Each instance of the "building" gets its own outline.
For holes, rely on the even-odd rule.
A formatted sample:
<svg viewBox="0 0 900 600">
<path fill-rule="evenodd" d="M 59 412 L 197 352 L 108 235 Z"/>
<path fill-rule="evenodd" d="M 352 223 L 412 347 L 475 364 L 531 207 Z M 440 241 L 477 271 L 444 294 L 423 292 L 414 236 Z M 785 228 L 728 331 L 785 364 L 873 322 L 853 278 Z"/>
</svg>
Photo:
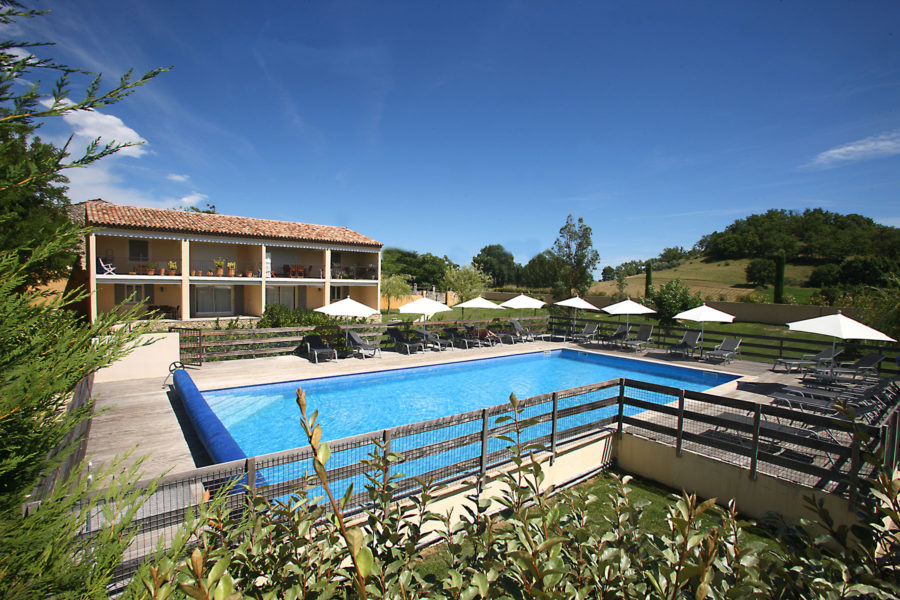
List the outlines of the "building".
<svg viewBox="0 0 900 600">
<path fill-rule="evenodd" d="M 119 303 L 145 301 L 167 318 L 180 320 L 261 315 L 267 305 L 282 304 L 292 308 L 316 308 L 348 296 L 375 309 L 379 307 L 381 243 L 347 228 L 341 227 L 120 205 L 97 199 L 72 206 L 73 218 L 94 230 L 86 239 L 80 267 L 72 276 L 92 292 L 86 309 L 93 323 L 98 314 L 113 310 Z"/>
</svg>

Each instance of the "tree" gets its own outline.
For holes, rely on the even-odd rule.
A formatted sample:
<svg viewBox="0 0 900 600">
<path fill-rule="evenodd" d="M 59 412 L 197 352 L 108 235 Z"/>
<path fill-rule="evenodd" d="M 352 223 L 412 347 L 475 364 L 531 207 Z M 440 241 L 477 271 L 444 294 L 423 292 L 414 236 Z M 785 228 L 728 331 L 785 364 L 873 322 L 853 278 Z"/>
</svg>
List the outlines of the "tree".
<svg viewBox="0 0 900 600">
<path fill-rule="evenodd" d="M 612 266 L 608 265 L 602 268 L 601 275 L 601 281 L 611 281 L 615 279 L 616 271 Z"/>
<path fill-rule="evenodd" d="M 657 318 L 661 324 L 670 324 L 674 322 L 674 316 L 679 313 L 702 304 L 702 299 L 699 292 L 692 295 L 689 288 L 679 279 L 674 279 L 660 286 L 656 292 L 652 294 L 651 299 L 657 311 Z"/>
<path fill-rule="evenodd" d="M 618 270 L 616 276 L 616 285 L 618 292 L 619 296 L 624 296 L 625 290 L 627 286 L 627 275 L 625 270 Z"/>
<path fill-rule="evenodd" d="M 515 284 L 519 282 L 516 279 L 520 266 L 515 263 L 514 256 L 501 245 L 496 244 L 483 247 L 480 251 L 472 260 L 473 265 L 492 278 L 494 286 L 498 287 L 510 284 Z"/>
<path fill-rule="evenodd" d="M 645 269 L 645 297 L 649 298 L 653 290 L 652 285 L 653 263 L 652 261 L 647 261 Z"/>
<path fill-rule="evenodd" d="M 388 311 L 390 311 L 391 300 L 396 300 L 408 295 L 412 294 L 412 288 L 407 282 L 406 276 L 398 274 L 394 274 L 382 279 L 381 286 L 381 291 L 382 295 L 388 298 Z"/>
<path fill-rule="evenodd" d="M 523 267 L 521 281 L 525 286 L 537 288 L 549 288 L 553 286 L 558 275 L 558 259 L 551 251 L 547 250 L 535 256 Z"/>
<path fill-rule="evenodd" d="M 784 252 L 782 251 L 776 255 L 775 264 L 774 291 L 774 303 L 784 303 L 785 268 L 786 261 Z"/>
<path fill-rule="evenodd" d="M 585 295 L 593 283 L 593 272 L 600 260 L 599 254 L 592 246 L 592 231 L 579 216 L 576 224 L 571 214 L 567 218 L 566 223 L 560 230 L 552 251 L 559 263 L 559 275 L 554 285 L 554 295 L 560 297 L 574 294 Z"/>
<path fill-rule="evenodd" d="M 460 268 L 448 267 L 444 275 L 443 285 L 447 290 L 455 292 L 461 302 L 464 302 L 482 294 L 491 282 L 490 276 L 483 272 L 475 265 L 468 265 Z"/>
<path fill-rule="evenodd" d="M 19 252 L 21 262 L 33 270 L 24 278 L 24 286 L 42 283 L 65 275 L 75 256 L 73 248 L 58 248 L 56 255 L 47 255 L 41 263 L 24 260 L 33 250 L 33 242 L 49 238 L 66 219 L 66 208 L 69 204 L 64 185 L 67 181 L 63 174 L 66 169 L 87 166 L 134 143 L 95 140 L 76 158 L 69 160 L 69 143 L 60 149 L 43 142 L 35 135 L 44 120 L 84 110 L 98 109 L 118 102 L 167 69 L 154 69 L 134 81 L 129 70 L 112 89 L 103 92 L 101 77 L 97 75 L 87 84 L 81 97 L 73 99 L 72 80 L 88 73 L 35 55 L 30 51 L 49 45 L 45 43 L 7 40 L 0 43 L 0 162 L 0 212 L 11 217 L 3 223 L 0 239 L 0 250 Z M 37 17 L 45 12 L 24 9 L 16 0 L 1 0 L 0 24 L 12 24 L 20 19 Z M 46 72 L 60 76 L 50 92 L 43 92 L 39 81 Z"/>
<path fill-rule="evenodd" d="M 382 276 L 386 277 L 391 275 L 402 274 L 406 276 L 420 287 L 425 288 L 441 285 L 444 273 L 447 268 L 457 266 L 446 256 L 441 258 L 429 253 L 422 254 L 412 251 L 395 248 L 385 248 L 382 254 Z"/>
<path fill-rule="evenodd" d="M 774 282 L 775 278 L 776 266 L 773 260 L 765 258 L 758 258 L 750 261 L 745 269 L 746 279 L 748 283 L 758 286 L 765 286 Z"/>
</svg>

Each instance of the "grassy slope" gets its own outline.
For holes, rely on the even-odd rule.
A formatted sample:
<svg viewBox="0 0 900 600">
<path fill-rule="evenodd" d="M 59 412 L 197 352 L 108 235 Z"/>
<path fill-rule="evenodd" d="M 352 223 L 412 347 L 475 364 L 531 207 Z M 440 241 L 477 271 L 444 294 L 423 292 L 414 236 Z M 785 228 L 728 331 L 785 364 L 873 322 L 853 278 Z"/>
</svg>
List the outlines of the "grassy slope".
<svg viewBox="0 0 900 600">
<path fill-rule="evenodd" d="M 699 291 L 703 297 L 715 300 L 723 299 L 735 302 L 741 296 L 752 292 L 753 288 L 746 283 L 745 270 L 750 259 L 712 262 L 695 259 L 685 263 L 674 269 L 653 272 L 654 287 L 678 277 L 694 291 Z M 800 287 L 808 278 L 813 267 L 787 264 L 785 276 L 786 293 L 794 295 L 800 299 L 808 297 L 813 289 Z M 643 296 L 645 278 L 642 274 L 627 278 L 626 293 L 631 296 Z M 605 293 L 610 294 L 617 292 L 617 286 L 615 281 L 596 283 L 591 289 L 591 294 Z"/>
</svg>

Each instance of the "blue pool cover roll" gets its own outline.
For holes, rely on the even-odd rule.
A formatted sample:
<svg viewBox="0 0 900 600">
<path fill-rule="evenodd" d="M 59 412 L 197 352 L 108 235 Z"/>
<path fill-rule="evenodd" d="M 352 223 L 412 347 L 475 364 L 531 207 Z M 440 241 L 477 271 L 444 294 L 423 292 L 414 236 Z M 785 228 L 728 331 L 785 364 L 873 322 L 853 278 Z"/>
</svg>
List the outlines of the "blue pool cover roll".
<svg viewBox="0 0 900 600">
<path fill-rule="evenodd" d="M 246 455 L 210 407 L 187 372 L 182 369 L 177 369 L 173 376 L 174 386 L 201 442 L 214 463 L 219 463 L 247 459 Z"/>
</svg>

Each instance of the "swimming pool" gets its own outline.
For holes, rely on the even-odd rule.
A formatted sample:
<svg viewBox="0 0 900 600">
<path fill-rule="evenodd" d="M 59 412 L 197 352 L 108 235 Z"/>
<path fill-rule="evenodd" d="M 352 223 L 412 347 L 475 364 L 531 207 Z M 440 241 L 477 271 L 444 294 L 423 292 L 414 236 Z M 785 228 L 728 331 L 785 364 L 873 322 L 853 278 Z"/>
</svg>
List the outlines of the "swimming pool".
<svg viewBox="0 0 900 600">
<path fill-rule="evenodd" d="M 203 392 L 203 396 L 237 443 L 249 457 L 303 446 L 307 443 L 299 424 L 299 412 L 295 400 L 297 386 L 306 390 L 308 411 L 318 410 L 324 439 L 332 440 L 506 403 L 511 392 L 523 398 L 622 377 L 697 391 L 705 390 L 733 380 L 735 375 L 565 349 L 436 365 Z"/>
</svg>

